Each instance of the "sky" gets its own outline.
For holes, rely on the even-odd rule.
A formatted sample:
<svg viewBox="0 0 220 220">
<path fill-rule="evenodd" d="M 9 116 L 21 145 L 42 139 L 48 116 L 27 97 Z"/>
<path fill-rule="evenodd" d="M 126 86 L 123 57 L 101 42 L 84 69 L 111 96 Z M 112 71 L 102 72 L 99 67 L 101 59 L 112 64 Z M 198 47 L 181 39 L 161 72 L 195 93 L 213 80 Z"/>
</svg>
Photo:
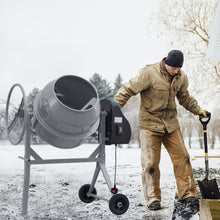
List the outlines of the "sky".
<svg viewBox="0 0 220 220">
<path fill-rule="evenodd" d="M 148 0 L 57 0 L 0 0 L 0 72 L 1 76 L 0 87 L 0 99 L 6 99 L 9 90 L 13 84 L 20 83 L 24 88 L 27 94 L 35 87 L 42 89 L 47 83 L 64 75 L 75 75 L 80 76 L 88 80 L 95 73 L 99 73 L 105 79 L 113 85 L 115 79 L 120 72 L 124 82 L 137 74 L 138 70 L 147 64 L 158 62 L 163 57 L 167 54 L 162 41 L 154 35 L 156 33 L 150 33 L 148 28 L 152 14 L 155 13 L 159 6 L 159 0 L 152 1 Z"/>
</svg>

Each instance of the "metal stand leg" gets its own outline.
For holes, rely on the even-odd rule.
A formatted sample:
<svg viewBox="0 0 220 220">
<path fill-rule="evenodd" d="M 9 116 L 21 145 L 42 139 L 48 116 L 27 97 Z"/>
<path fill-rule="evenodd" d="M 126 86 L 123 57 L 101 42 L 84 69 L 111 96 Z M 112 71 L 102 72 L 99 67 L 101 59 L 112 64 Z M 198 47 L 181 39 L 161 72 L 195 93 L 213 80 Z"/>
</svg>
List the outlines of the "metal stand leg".
<svg viewBox="0 0 220 220">
<path fill-rule="evenodd" d="M 87 195 L 91 194 L 94 188 L 94 186 L 98 177 L 100 170 L 100 168 L 97 162 L 96 166 L 92 181 L 90 187 L 90 188 L 87 194 L 89 194 Z"/>
<path fill-rule="evenodd" d="M 96 167 L 93 177 L 90 187 L 90 188 L 88 192 L 88 195 L 92 192 L 95 184 L 97 180 L 98 176 L 100 172 L 100 170 L 101 170 L 105 180 L 107 184 L 110 191 L 111 193 L 111 189 L 113 186 L 109 176 L 106 168 L 104 163 L 100 163 L 98 161 Z"/>
<path fill-rule="evenodd" d="M 110 191 L 111 193 L 111 188 L 113 187 L 105 165 L 105 139 L 106 123 L 106 119 L 107 113 L 105 112 L 101 112 L 101 120 L 99 130 L 99 136 L 100 150 L 100 154 L 101 162 L 98 162 L 98 166 L 99 166 Z"/>
<path fill-rule="evenodd" d="M 22 207 L 22 215 L 27 215 L 28 203 L 29 190 L 30 174 L 30 170 L 31 166 L 29 162 L 30 158 L 30 120 L 28 117 L 25 133 L 25 147 L 24 164 L 24 175 L 23 190 Z"/>
<path fill-rule="evenodd" d="M 104 163 L 99 163 L 99 165 L 101 169 L 103 175 L 107 184 L 110 191 L 111 193 L 111 189 L 113 186 L 107 171 L 106 167 Z"/>
<path fill-rule="evenodd" d="M 28 201 L 29 189 L 30 173 L 30 165 L 27 161 L 23 162 L 25 163 L 24 172 L 24 176 L 23 191 L 22 206 L 22 215 L 27 215 Z"/>
</svg>

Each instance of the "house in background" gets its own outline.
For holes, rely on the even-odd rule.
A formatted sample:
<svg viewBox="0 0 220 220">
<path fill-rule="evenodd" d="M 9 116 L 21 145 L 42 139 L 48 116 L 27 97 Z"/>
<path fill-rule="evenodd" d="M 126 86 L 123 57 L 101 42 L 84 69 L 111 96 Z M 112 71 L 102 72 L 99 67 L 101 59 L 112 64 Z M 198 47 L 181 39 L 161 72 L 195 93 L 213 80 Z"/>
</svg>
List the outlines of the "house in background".
<svg viewBox="0 0 220 220">
<path fill-rule="evenodd" d="M 207 57 L 210 62 L 220 62 L 220 0 L 216 11 L 215 19 L 213 24 L 211 36 L 208 47 L 207 53 Z"/>
</svg>

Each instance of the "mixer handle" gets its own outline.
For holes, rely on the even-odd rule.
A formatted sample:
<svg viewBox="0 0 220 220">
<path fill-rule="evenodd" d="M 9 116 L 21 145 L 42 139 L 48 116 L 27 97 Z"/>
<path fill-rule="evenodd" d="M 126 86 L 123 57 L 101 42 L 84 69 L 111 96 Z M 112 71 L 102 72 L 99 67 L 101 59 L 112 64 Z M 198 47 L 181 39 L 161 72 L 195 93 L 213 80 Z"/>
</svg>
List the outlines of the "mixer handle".
<svg viewBox="0 0 220 220">
<path fill-rule="evenodd" d="M 26 126 L 28 122 L 28 116 L 27 103 L 26 99 L 27 100 L 25 92 L 23 88 L 20 84 L 14 84 L 11 88 L 8 95 L 6 105 L 6 115 L 5 113 L 6 130 L 7 136 L 12 145 L 18 145 L 22 140 L 24 136 Z M 17 88 L 18 87 L 21 91 L 22 95 L 22 99 L 17 111 L 14 116 L 13 120 L 12 120 L 9 125 L 9 108 L 12 94 L 15 88 Z M 14 127 L 18 120 L 19 119 L 23 119 L 22 124 L 21 132 L 16 139 L 12 138 L 11 133 Z"/>
</svg>

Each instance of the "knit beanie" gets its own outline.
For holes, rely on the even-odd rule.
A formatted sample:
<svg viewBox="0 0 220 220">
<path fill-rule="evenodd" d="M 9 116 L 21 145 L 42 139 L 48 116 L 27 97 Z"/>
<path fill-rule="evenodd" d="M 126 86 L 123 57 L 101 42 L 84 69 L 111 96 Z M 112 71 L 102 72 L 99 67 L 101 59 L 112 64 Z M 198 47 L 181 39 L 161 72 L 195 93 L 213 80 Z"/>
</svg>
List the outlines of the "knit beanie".
<svg viewBox="0 0 220 220">
<path fill-rule="evenodd" d="M 167 54 L 169 55 L 165 58 L 164 62 L 168 65 L 174 67 L 179 67 L 181 68 L 183 64 L 184 58 L 184 57 L 183 53 L 179 50 L 172 50 Z"/>
</svg>

